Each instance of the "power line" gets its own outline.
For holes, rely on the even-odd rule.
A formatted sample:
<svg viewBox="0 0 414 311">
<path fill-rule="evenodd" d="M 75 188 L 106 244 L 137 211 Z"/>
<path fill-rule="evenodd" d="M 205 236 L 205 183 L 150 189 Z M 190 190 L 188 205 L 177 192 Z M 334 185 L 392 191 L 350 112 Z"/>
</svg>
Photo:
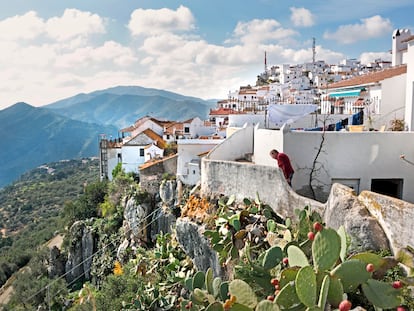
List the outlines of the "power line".
<svg viewBox="0 0 414 311">
<path fill-rule="evenodd" d="M 36 296 L 45 290 L 49 290 L 49 287 L 60 279 L 62 279 L 72 272 L 77 268 L 82 265 L 87 261 L 100 252 L 105 250 L 106 248 L 115 243 L 115 241 L 111 241 L 111 242 L 105 245 L 99 250 L 94 253 L 85 259 L 68 271 L 66 272 L 62 275 L 54 279 L 50 283 L 39 290 L 34 294 L 23 301 L 25 302 L 29 302 L 32 298 Z M 155 209 L 142 220 L 139 224 L 140 225 L 144 222 L 150 217 L 151 217 L 162 208 L 160 207 Z M 148 225 L 149 226 L 159 218 L 159 215 L 157 218 L 153 218 L 143 229 L 147 229 Z M 84 272 L 81 275 L 67 285 L 69 286 L 73 284 L 79 279 L 84 276 Z M 132 227 L 129 230 L 125 232 L 125 235 L 132 231 Z M 60 291 L 56 292 L 59 293 Z"/>
</svg>

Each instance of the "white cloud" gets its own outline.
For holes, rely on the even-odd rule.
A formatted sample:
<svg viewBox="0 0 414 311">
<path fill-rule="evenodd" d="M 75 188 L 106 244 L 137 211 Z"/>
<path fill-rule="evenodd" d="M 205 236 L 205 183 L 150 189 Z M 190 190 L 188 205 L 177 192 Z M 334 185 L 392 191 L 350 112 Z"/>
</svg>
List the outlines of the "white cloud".
<svg viewBox="0 0 414 311">
<path fill-rule="evenodd" d="M 44 21 L 38 17 L 36 12 L 30 11 L 23 15 L 17 15 L 13 17 L 8 18 L 0 22 L 0 40 L 6 40 L 8 41 L 24 39 L 26 40 L 31 39 L 35 39 L 44 32 Z"/>
<path fill-rule="evenodd" d="M 133 40 L 129 41 L 128 33 L 117 33 L 121 38 L 107 36 L 115 33 L 113 29 L 106 34 L 107 19 L 92 13 L 71 9 L 66 10 L 59 16 L 43 20 L 35 11 L 0 21 L 0 49 L 2 53 L 0 60 L 0 78 L 2 82 L 0 86 L 0 105 L 9 105 L 21 100 L 37 106 L 48 103 L 83 92 L 90 92 L 95 90 L 118 85 L 136 85 L 164 89 L 188 95 L 206 98 L 225 98 L 230 88 L 237 88 L 241 85 L 254 84 L 257 76 L 264 68 L 264 51 L 267 52 L 268 64 L 297 63 L 310 62 L 312 58 L 311 41 L 299 41 L 299 33 L 292 29 L 286 28 L 274 19 L 253 20 L 237 23 L 229 39 L 223 44 L 214 44 L 201 39 L 194 30 L 196 26 L 192 11 L 182 5 L 176 10 L 166 9 L 152 10 L 136 9 L 131 15 L 130 21 L 122 28 L 134 36 Z M 322 59 L 334 64 L 345 58 L 344 54 L 316 46 L 317 60 Z M 376 22 L 375 17 L 364 21 L 360 24 L 369 30 L 373 25 L 386 24 L 384 18 Z M 300 9 L 294 9 L 301 13 L 297 18 L 296 25 L 309 25 L 310 21 Z"/>
<path fill-rule="evenodd" d="M 380 59 L 384 61 L 391 61 L 391 54 L 386 52 L 365 52 L 360 55 L 360 58 L 359 58 L 362 64 L 367 64 L 376 60 L 376 59 Z"/>
<path fill-rule="evenodd" d="M 241 42 L 246 45 L 255 44 L 279 40 L 291 37 L 297 35 L 297 34 L 294 30 L 282 28 L 279 22 L 275 20 L 271 19 L 265 19 L 263 20 L 255 19 L 248 22 L 239 22 L 236 27 L 233 34 L 233 39 L 225 42 L 230 43 L 235 39 Z"/>
<path fill-rule="evenodd" d="M 114 67 L 120 66 L 123 67 L 129 66 L 137 61 L 136 57 L 131 49 L 113 41 L 106 41 L 103 45 L 95 47 L 88 46 L 82 47 L 61 55 L 56 60 L 56 68 L 74 68 L 88 70 Z"/>
<path fill-rule="evenodd" d="M 46 24 L 48 35 L 53 38 L 59 41 L 63 41 L 71 39 L 78 36 L 85 37 L 89 36 L 89 35 L 98 33 L 101 34 L 105 32 L 105 28 L 103 19 L 99 15 L 86 12 L 80 11 L 76 9 L 66 9 L 61 17 L 54 17 L 49 19 Z"/>
<path fill-rule="evenodd" d="M 315 23 L 315 18 L 313 14 L 307 9 L 305 8 L 301 8 L 291 7 L 290 9 L 291 13 L 291 17 L 290 18 L 294 25 L 298 27 L 309 27 L 314 25 Z"/>
<path fill-rule="evenodd" d="M 159 34 L 167 32 L 184 31 L 188 31 L 194 29 L 194 18 L 190 10 L 187 7 L 181 6 L 175 11 L 165 8 L 157 10 L 149 9 L 136 9 L 131 15 L 128 27 L 132 35 L 148 35 Z"/>
<path fill-rule="evenodd" d="M 376 15 L 368 18 L 361 19 L 361 23 L 357 24 L 347 25 L 343 25 L 338 28 L 336 32 L 325 32 L 324 37 L 326 39 L 332 39 L 344 44 L 350 44 L 361 40 L 365 40 L 383 36 L 392 33 L 393 27 L 391 21 L 378 15 Z"/>
</svg>

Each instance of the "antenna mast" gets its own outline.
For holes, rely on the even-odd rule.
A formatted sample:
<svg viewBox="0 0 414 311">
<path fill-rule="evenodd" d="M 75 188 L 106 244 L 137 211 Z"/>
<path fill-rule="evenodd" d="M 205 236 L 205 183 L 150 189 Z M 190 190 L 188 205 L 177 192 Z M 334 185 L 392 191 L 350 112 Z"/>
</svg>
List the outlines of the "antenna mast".
<svg viewBox="0 0 414 311">
<path fill-rule="evenodd" d="M 312 61 L 313 59 L 313 65 L 315 62 L 316 50 L 315 43 L 315 39 L 313 36 L 313 42 L 312 49 L 313 57 Z"/>
</svg>

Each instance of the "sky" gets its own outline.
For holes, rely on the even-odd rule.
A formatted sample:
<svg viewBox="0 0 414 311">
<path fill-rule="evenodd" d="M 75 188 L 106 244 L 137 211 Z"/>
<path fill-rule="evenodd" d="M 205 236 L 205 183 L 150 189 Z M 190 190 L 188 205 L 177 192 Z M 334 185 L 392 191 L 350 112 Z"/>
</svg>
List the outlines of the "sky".
<svg viewBox="0 0 414 311">
<path fill-rule="evenodd" d="M 208 99 L 225 99 L 230 91 L 238 90 L 240 86 L 255 84 L 257 75 L 264 71 L 265 52 L 268 66 L 284 64 L 298 64 L 312 61 L 312 45 L 315 38 L 316 58 L 334 65 L 344 59 L 356 58 L 365 63 L 378 59 L 390 60 L 391 39 L 393 30 L 399 28 L 410 29 L 414 34 L 414 0 L 408 0 L 253 0 L 189 0 L 185 1 L 167 0 L 0 0 L 0 110 L 19 102 L 25 102 L 33 106 L 40 106 L 76 95 L 121 85 L 134 85 L 171 91 L 184 95 Z"/>
</svg>

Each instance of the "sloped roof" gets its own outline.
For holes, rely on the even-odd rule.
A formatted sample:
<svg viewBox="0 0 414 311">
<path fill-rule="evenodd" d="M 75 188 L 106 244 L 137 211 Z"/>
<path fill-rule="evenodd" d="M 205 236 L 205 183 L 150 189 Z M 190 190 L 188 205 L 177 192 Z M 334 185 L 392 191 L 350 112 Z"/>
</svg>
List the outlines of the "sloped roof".
<svg viewBox="0 0 414 311">
<path fill-rule="evenodd" d="M 158 159 L 159 158 L 153 159 L 152 159 L 140 165 L 139 168 L 141 170 L 148 168 L 159 163 L 170 159 L 176 157 L 178 157 L 178 154 L 174 154 L 172 155 Z"/>
<path fill-rule="evenodd" d="M 130 126 L 120 130 L 120 132 L 131 132 L 143 124 L 148 121 L 151 121 L 156 124 L 162 127 L 166 124 L 170 123 L 172 121 L 162 121 L 150 116 L 145 116 L 135 121 L 133 125 Z"/>
<path fill-rule="evenodd" d="M 222 108 L 221 106 L 221 108 L 213 110 L 214 109 L 210 109 L 210 111 L 209 115 L 221 115 L 238 114 L 244 114 L 244 112 L 240 112 L 232 109 L 233 108 Z"/>
<path fill-rule="evenodd" d="M 167 146 L 167 144 L 160 136 L 150 129 L 147 129 L 143 131 L 143 133 L 153 140 L 157 142 L 157 146 L 160 148 L 165 149 Z"/>
<path fill-rule="evenodd" d="M 362 75 L 353 77 L 348 79 L 328 84 L 327 88 L 329 89 L 354 86 L 363 85 L 378 82 L 397 76 L 407 73 L 407 65 L 405 64 L 403 65 L 394 67 Z"/>
<path fill-rule="evenodd" d="M 163 133 L 172 135 L 177 132 L 182 132 L 183 130 L 183 123 L 179 122 L 172 122 L 166 126 Z"/>
<path fill-rule="evenodd" d="M 167 145 L 167 144 L 160 136 L 150 129 L 146 129 L 132 138 L 126 143 L 123 145 L 130 146 L 136 145 L 141 146 L 146 146 L 155 142 L 159 148 L 165 149 Z"/>
</svg>

